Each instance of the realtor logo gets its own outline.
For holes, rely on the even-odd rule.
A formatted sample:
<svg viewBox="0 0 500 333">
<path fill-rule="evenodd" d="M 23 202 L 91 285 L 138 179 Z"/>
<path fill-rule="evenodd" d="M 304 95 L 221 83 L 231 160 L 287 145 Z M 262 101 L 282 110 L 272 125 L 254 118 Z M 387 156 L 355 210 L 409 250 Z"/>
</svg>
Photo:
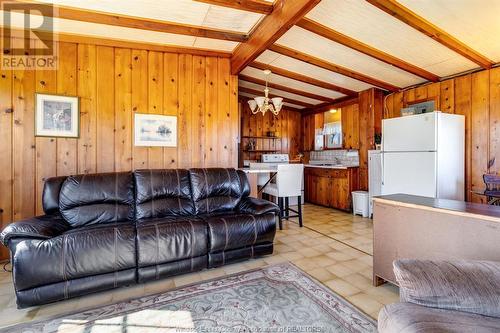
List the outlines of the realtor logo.
<svg viewBox="0 0 500 333">
<path fill-rule="evenodd" d="M 36 69 L 53 70 L 57 69 L 57 42 L 55 38 L 53 17 L 55 16 L 53 4 L 29 3 L 21 3 L 14 1 L 0 1 L 3 13 L 2 40 L 1 68 L 5 70 L 13 69 L 20 70 L 31 70 Z"/>
</svg>

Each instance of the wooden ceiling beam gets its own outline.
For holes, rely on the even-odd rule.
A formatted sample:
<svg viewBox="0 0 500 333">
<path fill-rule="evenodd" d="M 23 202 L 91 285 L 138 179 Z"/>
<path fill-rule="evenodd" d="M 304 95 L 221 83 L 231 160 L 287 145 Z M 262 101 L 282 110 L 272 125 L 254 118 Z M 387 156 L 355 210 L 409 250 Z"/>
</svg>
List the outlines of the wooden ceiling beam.
<svg viewBox="0 0 500 333">
<path fill-rule="evenodd" d="M 322 101 L 329 102 L 333 102 L 335 99 L 311 93 L 296 89 L 286 86 L 268 82 L 269 87 L 287 92 L 305 97 Z M 263 80 L 249 76 L 240 74 L 239 77 L 240 80 L 257 84 L 265 86 L 266 82 Z"/>
<path fill-rule="evenodd" d="M 277 40 L 315 6 L 321 1 L 319 0 L 277 0 L 274 6 L 272 13 L 265 17 L 261 22 L 254 30 L 247 41 L 237 46 L 233 53 L 231 61 L 231 71 L 233 75 L 239 74 L 249 63 L 253 61 L 272 44 Z"/>
<path fill-rule="evenodd" d="M 273 4 L 269 2 L 261 0 L 194 0 L 196 1 L 214 5 L 236 9 L 240 10 L 245 11 L 268 15 L 273 11 Z"/>
<path fill-rule="evenodd" d="M 479 53 L 438 27 L 434 25 L 420 16 L 397 2 L 393 0 L 366 0 L 366 1 L 385 12 L 424 34 L 457 53 L 486 69 L 491 68 L 494 63 L 489 59 Z"/>
<path fill-rule="evenodd" d="M 357 72 L 341 66 L 337 65 L 316 57 L 301 52 L 287 47 L 274 44 L 269 47 L 269 50 L 310 64 L 319 67 L 366 83 L 377 87 L 382 88 L 391 92 L 395 92 L 400 90 L 400 88 L 391 84 L 382 81 Z"/>
<path fill-rule="evenodd" d="M 167 33 L 194 36 L 222 40 L 237 42 L 244 42 L 248 40 L 248 35 L 236 32 L 182 24 L 143 18 L 122 15 L 97 11 L 81 9 L 72 7 L 53 5 L 54 11 L 54 17 L 64 19 L 90 23 L 100 24 L 123 27 Z M 12 2 L 29 4 L 36 2 L 29 0 L 13 0 Z"/>
<path fill-rule="evenodd" d="M 277 97 L 281 97 L 283 98 L 283 102 L 287 102 L 293 104 L 309 108 L 316 106 L 312 104 L 297 100 L 286 97 L 280 96 L 273 94 L 269 93 L 269 98 Z M 239 91 L 257 96 L 264 96 L 264 92 L 263 90 L 261 91 L 249 88 L 243 87 L 238 87 Z"/>
<path fill-rule="evenodd" d="M 354 96 L 358 94 L 357 92 L 349 89 L 338 86 L 334 84 L 318 80 L 309 76 L 304 75 L 290 71 L 277 67 L 258 62 L 253 62 L 249 65 L 252 67 L 263 70 L 268 69 L 272 71 L 275 74 L 306 83 L 330 90 L 336 91 L 349 96 Z"/>
<path fill-rule="evenodd" d="M 84 35 L 46 31 L 39 29 L 31 29 L 30 31 L 37 33 L 37 37 L 43 40 L 52 40 L 55 35 L 57 42 L 78 43 L 123 48 L 127 48 L 144 50 L 175 53 L 182 53 L 205 56 L 229 58 L 233 55 L 229 52 L 217 51 L 199 48 L 178 46 L 172 46 L 154 43 L 150 43 L 130 40 L 107 38 Z M 0 24 L 0 27 L 5 31 L 9 30 L 18 32 L 25 31 L 22 29 L 11 29 Z"/>
<path fill-rule="evenodd" d="M 439 76 L 420 68 L 405 61 L 388 54 L 372 47 L 359 41 L 309 19 L 304 18 L 297 23 L 298 26 L 311 32 L 338 43 L 362 53 L 384 62 L 398 68 L 433 82 L 439 81 Z"/>
<path fill-rule="evenodd" d="M 333 108 L 340 108 L 359 103 L 359 98 L 357 97 L 353 97 L 345 96 L 347 97 L 342 97 L 337 99 L 332 103 L 324 103 L 314 106 L 315 107 L 305 109 L 303 113 L 304 115 L 320 113 L 326 112 Z"/>
</svg>

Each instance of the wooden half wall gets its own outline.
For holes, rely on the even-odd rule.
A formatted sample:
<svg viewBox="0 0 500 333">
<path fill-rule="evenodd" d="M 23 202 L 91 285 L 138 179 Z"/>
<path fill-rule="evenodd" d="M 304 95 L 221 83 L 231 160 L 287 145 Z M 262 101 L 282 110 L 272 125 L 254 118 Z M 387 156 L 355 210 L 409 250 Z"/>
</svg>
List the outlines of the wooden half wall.
<svg viewBox="0 0 500 333">
<path fill-rule="evenodd" d="M 176 168 L 224 166 L 236 167 L 238 158 L 237 143 L 239 128 L 237 76 L 230 75 L 230 60 L 225 58 L 93 45 L 60 42 L 59 66 L 57 71 L 20 70 L 0 72 L 0 201 L 2 229 L 7 223 L 42 213 L 41 196 L 44 180 L 49 177 L 72 174 L 119 171 L 143 168 Z M 34 137 L 34 115 L 35 93 L 47 93 L 80 97 L 80 139 Z M 174 148 L 133 147 L 133 123 L 134 113 L 146 113 L 172 115 L 178 115 L 178 146 Z M 8 255 L 2 246 L 0 256 L 5 259 Z"/>
<path fill-rule="evenodd" d="M 396 117 L 400 115 L 400 109 L 414 101 L 432 99 L 436 100 L 436 109 L 449 113 L 465 115 L 466 129 L 465 137 L 466 145 L 466 158 L 465 162 L 466 170 L 465 192 L 467 201 L 480 202 L 486 202 L 484 197 L 473 193 L 473 191 L 484 191 L 484 185 L 482 177 L 484 173 L 500 173 L 500 67 L 489 70 L 485 70 L 436 83 L 425 85 L 402 92 L 395 93 L 386 97 L 384 111 L 384 118 Z"/>
</svg>

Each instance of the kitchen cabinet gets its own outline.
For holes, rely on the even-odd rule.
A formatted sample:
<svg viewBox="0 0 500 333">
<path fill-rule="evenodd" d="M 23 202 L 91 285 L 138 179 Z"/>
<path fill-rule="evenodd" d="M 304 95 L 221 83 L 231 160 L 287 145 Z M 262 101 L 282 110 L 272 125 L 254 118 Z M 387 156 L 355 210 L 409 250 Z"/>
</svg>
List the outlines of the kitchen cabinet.
<svg viewBox="0 0 500 333">
<path fill-rule="evenodd" d="M 305 167 L 304 178 L 305 201 L 311 203 L 315 204 L 347 211 L 352 211 L 352 205 L 351 192 L 358 189 L 358 167 L 352 167 L 345 169 L 337 169 L 325 167 Z"/>
</svg>

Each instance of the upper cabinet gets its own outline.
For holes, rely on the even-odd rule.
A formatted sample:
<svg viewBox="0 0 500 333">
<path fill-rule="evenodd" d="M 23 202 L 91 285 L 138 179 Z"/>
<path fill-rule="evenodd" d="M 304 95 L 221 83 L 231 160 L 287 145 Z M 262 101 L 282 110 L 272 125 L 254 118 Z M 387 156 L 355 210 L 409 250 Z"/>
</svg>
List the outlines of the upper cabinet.
<svg viewBox="0 0 500 333">
<path fill-rule="evenodd" d="M 343 141 L 343 145 L 344 149 L 359 149 L 359 104 L 353 104 L 342 108 L 342 121 Z"/>
</svg>

